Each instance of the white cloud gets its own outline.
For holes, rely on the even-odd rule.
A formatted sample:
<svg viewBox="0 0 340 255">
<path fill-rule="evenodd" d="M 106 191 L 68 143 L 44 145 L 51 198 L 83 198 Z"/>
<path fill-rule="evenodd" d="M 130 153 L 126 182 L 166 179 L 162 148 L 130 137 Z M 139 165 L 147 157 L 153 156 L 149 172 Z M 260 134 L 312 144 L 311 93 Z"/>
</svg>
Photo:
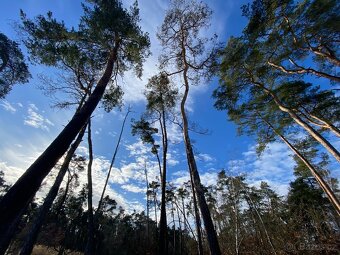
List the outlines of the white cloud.
<svg viewBox="0 0 340 255">
<path fill-rule="evenodd" d="M 25 119 L 24 122 L 24 124 L 32 127 L 44 130 L 49 131 L 49 126 L 54 126 L 54 122 L 53 124 L 49 119 L 45 118 L 40 114 L 38 113 L 39 109 L 34 104 L 30 103 L 28 109 L 28 114 Z"/>
<path fill-rule="evenodd" d="M 8 164 L 8 163 L 0 161 L 0 171 L 3 171 L 5 180 L 9 185 L 13 185 L 22 175 L 25 171 L 24 168 L 16 167 Z M 37 201 L 41 202 L 42 200 L 46 195 L 52 186 L 56 175 L 57 173 L 56 169 L 53 169 L 47 177 L 43 181 L 41 186 L 38 191 L 37 190 L 36 197 Z"/>
<path fill-rule="evenodd" d="M 206 172 L 203 174 L 201 174 L 201 181 L 204 186 L 216 185 L 217 181 L 217 173 L 215 172 Z"/>
<path fill-rule="evenodd" d="M 177 144 L 181 142 L 182 142 L 182 131 L 180 126 L 174 123 L 170 123 L 167 127 L 167 132 L 168 138 L 171 143 Z"/>
<path fill-rule="evenodd" d="M 131 144 L 125 145 L 126 148 L 129 152 L 130 156 L 145 155 L 150 153 L 151 151 L 151 150 L 150 146 L 142 142 L 143 141 L 139 139 L 138 142 Z"/>
<path fill-rule="evenodd" d="M 190 179 L 189 171 L 187 170 L 185 171 L 178 171 L 172 174 L 171 183 L 172 183 L 176 186 L 179 187 L 183 186 L 184 183 L 189 181 Z M 200 174 L 201 183 L 205 186 L 216 185 L 217 181 L 217 173 L 215 172 L 205 172 Z"/>
<path fill-rule="evenodd" d="M 215 158 L 208 154 L 204 153 L 201 153 L 195 156 L 196 160 L 199 160 L 205 162 L 215 162 L 216 160 Z"/>
<path fill-rule="evenodd" d="M 171 151 L 168 151 L 167 156 L 167 164 L 172 167 L 177 165 L 181 162 L 178 159 L 178 155 L 177 151 L 173 150 L 169 150 Z"/>
<path fill-rule="evenodd" d="M 0 103 L 0 104 L 3 108 L 5 110 L 13 114 L 14 113 L 17 111 L 15 107 L 6 100 L 5 100 Z"/>
<path fill-rule="evenodd" d="M 125 184 L 120 187 L 130 192 L 137 193 L 145 193 L 146 191 L 146 187 L 142 188 L 138 186 L 131 184 Z"/>
<path fill-rule="evenodd" d="M 7 137 L 7 140 L 5 134 L 0 134 L 0 140 L 4 141 L 0 146 L 0 150 L 1 160 L 8 163 L 9 165 L 24 169 L 30 166 L 35 160 L 44 150 L 50 142 L 50 140 L 48 137 L 44 136 L 33 135 L 29 137 L 13 136 Z"/>
<path fill-rule="evenodd" d="M 1 170 L 4 174 L 4 177 L 5 181 L 9 183 L 11 185 L 13 185 L 24 172 L 24 171 L 22 168 L 9 165 L 8 164 L 7 162 L 0 162 L 0 172 Z"/>
<path fill-rule="evenodd" d="M 88 156 L 89 153 L 88 148 L 82 145 L 79 145 L 76 151 L 77 154 L 79 155 L 86 156 L 84 157 Z"/>
<path fill-rule="evenodd" d="M 251 146 L 247 151 L 243 153 L 244 159 L 233 160 L 229 161 L 227 168 L 232 175 L 239 175 L 243 173 L 247 174 L 247 181 L 250 185 L 259 186 L 261 181 L 265 181 L 276 191 L 281 195 L 287 195 L 289 184 L 294 178 L 292 169 L 293 169 L 295 163 L 291 156 L 291 152 L 284 143 L 274 142 L 269 144 L 260 157 L 257 156 L 255 146 Z"/>
<path fill-rule="evenodd" d="M 126 211 L 130 213 L 134 210 L 143 210 L 144 207 L 137 201 L 128 201 L 126 197 L 116 191 L 115 185 L 120 184 L 127 183 L 122 181 L 121 177 L 126 178 L 126 176 L 120 175 L 121 171 L 117 168 L 113 168 L 111 173 L 107 187 L 105 192 L 105 196 L 108 195 L 117 202 L 118 206 L 122 206 Z M 93 194 L 93 205 L 96 207 L 98 204 L 100 198 L 110 165 L 110 161 L 102 157 L 95 156 L 93 161 L 92 170 Z M 139 192 L 138 187 L 132 184 L 125 184 L 120 187 L 127 190 L 133 192 Z M 80 188 L 82 185 L 87 183 L 87 168 L 79 176 Z M 129 180 L 127 177 L 126 181 Z"/>
<path fill-rule="evenodd" d="M 176 186 L 179 187 L 183 186 L 184 183 L 190 180 L 190 176 L 188 170 L 186 171 L 178 171 L 174 173 L 173 173 L 171 177 L 172 177 L 170 181 Z"/>
</svg>

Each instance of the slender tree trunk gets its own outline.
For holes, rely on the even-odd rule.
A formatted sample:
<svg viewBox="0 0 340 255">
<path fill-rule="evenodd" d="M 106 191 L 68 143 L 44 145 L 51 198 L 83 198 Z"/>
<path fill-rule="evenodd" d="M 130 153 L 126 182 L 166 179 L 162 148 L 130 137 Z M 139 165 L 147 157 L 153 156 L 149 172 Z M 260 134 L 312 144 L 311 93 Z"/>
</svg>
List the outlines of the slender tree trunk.
<svg viewBox="0 0 340 255">
<path fill-rule="evenodd" d="M 303 120 L 293 111 L 287 107 L 285 107 L 275 94 L 270 90 L 260 83 L 253 80 L 252 78 L 252 82 L 257 86 L 264 90 L 268 95 L 272 97 L 274 101 L 277 105 L 281 111 L 288 113 L 293 120 L 299 125 L 303 128 L 317 141 L 322 145 L 323 145 L 328 152 L 334 156 L 336 160 L 340 162 L 340 153 L 323 137 L 320 133 L 315 130 L 307 123 Z"/>
<path fill-rule="evenodd" d="M 157 159 L 159 171 L 159 173 L 161 181 L 162 183 L 162 178 L 163 178 L 162 174 L 162 170 L 160 158 L 158 152 L 158 150 L 155 154 Z"/>
<path fill-rule="evenodd" d="M 247 196 L 249 201 L 251 205 L 251 208 L 253 208 L 260 221 L 265 233 L 267 239 L 269 244 L 270 244 L 273 254 L 275 254 L 276 255 L 277 253 L 274 246 L 272 241 L 270 237 L 266 227 L 263 221 L 262 217 L 257 209 L 256 205 L 255 204 L 249 195 L 247 191 L 246 192 L 246 196 Z"/>
<path fill-rule="evenodd" d="M 146 227 L 147 233 L 147 248 L 149 252 L 149 194 L 148 189 L 149 191 L 149 185 L 147 171 L 146 164 L 145 162 L 144 169 L 146 181 L 146 200 L 147 216 L 147 223 Z"/>
<path fill-rule="evenodd" d="M 20 216 L 16 217 L 13 221 L 11 225 L 9 225 L 4 234 L 4 236 L 0 236 L 1 240 L 0 255 L 3 255 L 9 247 L 11 243 L 12 239 L 16 233 L 19 225 L 22 221 L 22 215 L 26 212 L 29 205 L 29 203 L 25 208 L 24 207 L 20 213 Z"/>
<path fill-rule="evenodd" d="M 167 241 L 167 226 L 166 205 L 166 196 L 165 198 L 166 190 L 166 185 L 167 163 L 167 159 L 168 143 L 167 132 L 165 116 L 165 111 L 163 107 L 163 109 L 160 121 L 159 121 L 162 133 L 162 145 L 163 149 L 162 168 L 161 189 L 161 207 L 160 224 L 159 245 L 159 254 L 162 255 L 166 255 L 168 254 Z"/>
<path fill-rule="evenodd" d="M 187 221 L 185 211 L 184 197 L 181 197 L 183 211 L 184 223 L 184 230 L 186 230 L 186 223 Z"/>
<path fill-rule="evenodd" d="M 201 221 L 199 211 L 198 209 L 196 195 L 194 187 L 193 178 L 190 170 L 191 188 L 192 188 L 193 200 L 193 204 L 194 208 L 195 220 L 197 235 L 198 254 L 201 255 L 203 255 L 204 254 L 203 249 L 203 245 L 201 227 Z"/>
<path fill-rule="evenodd" d="M 93 157 L 93 153 L 91 131 L 91 119 L 89 119 L 88 124 L 88 140 L 89 158 L 87 175 L 88 183 L 88 231 L 87 242 L 85 250 L 85 255 L 94 255 L 95 253 L 94 237 L 95 231 L 94 225 L 93 206 L 92 198 L 93 194 L 92 185 L 92 171 Z"/>
<path fill-rule="evenodd" d="M 153 192 L 154 212 L 156 225 L 156 227 L 158 223 L 157 214 L 157 196 L 155 188 L 153 188 Z"/>
<path fill-rule="evenodd" d="M 186 67 L 184 69 L 183 76 L 185 84 L 185 91 L 181 103 L 181 112 L 183 124 L 183 134 L 186 151 L 189 168 L 192 176 L 193 181 L 194 189 L 197 195 L 197 198 L 200 209 L 204 223 L 205 228 L 209 245 L 210 251 L 212 255 L 220 255 L 221 253 L 218 241 L 216 232 L 213 224 L 208 206 L 205 199 L 203 187 L 202 187 L 194 155 L 188 130 L 188 121 L 185 109 L 185 105 L 189 91 L 189 84 L 187 75 L 188 67 L 185 60 Z M 185 59 L 185 51 L 183 54 Z"/>
<path fill-rule="evenodd" d="M 180 255 L 182 254 L 183 246 L 183 236 L 182 234 L 183 232 L 181 219 L 178 206 L 177 207 L 177 202 L 176 204 L 176 208 L 177 216 L 179 224 L 179 236 L 180 234 L 179 240 L 180 244 L 179 242 L 179 249 L 180 249 L 179 251 Z"/>
<path fill-rule="evenodd" d="M 184 215 L 184 230 L 187 230 L 188 227 L 189 230 L 188 231 L 191 233 L 197 243 L 197 239 L 195 234 L 190 225 L 190 224 L 187 219 L 185 215 L 185 211 L 184 207 L 182 211 L 182 209 L 180 209 L 180 206 L 176 204 L 178 209 L 181 213 L 182 214 Z"/>
<path fill-rule="evenodd" d="M 338 137 L 340 137 L 340 130 L 338 128 L 328 121 L 320 118 L 314 115 L 310 114 L 311 117 L 324 124 L 323 127 L 324 127 L 330 130 Z"/>
<path fill-rule="evenodd" d="M 29 232 L 26 237 L 25 241 L 21 248 L 20 255 L 29 255 L 32 251 L 40 230 L 57 194 L 63 179 L 68 169 L 69 165 L 76 150 L 81 142 L 85 132 L 86 126 L 84 126 L 80 132 L 77 138 L 71 146 L 66 155 L 63 163 L 61 167 L 54 183 L 40 208 L 36 217 Z"/>
<path fill-rule="evenodd" d="M 256 238 L 256 243 L 258 247 L 264 247 L 264 244 L 261 233 L 261 229 L 256 225 L 257 221 L 256 221 L 252 206 L 248 199 L 246 199 L 247 202 L 249 206 L 250 210 L 251 217 L 254 225 L 255 234 Z"/>
<path fill-rule="evenodd" d="M 234 179 L 231 179 L 230 186 L 231 184 L 231 188 L 233 191 L 232 193 L 234 194 L 232 198 L 233 202 L 233 207 L 235 215 L 235 254 L 238 255 L 239 255 L 239 249 L 240 245 L 239 236 L 239 221 L 238 208 L 238 204 L 236 196 L 236 189 L 234 183 Z"/>
<path fill-rule="evenodd" d="M 299 158 L 308 168 L 315 179 L 326 194 L 328 198 L 334 207 L 338 215 L 340 216 L 340 203 L 338 199 L 332 190 L 327 183 L 317 171 L 314 167 L 287 139 L 282 135 L 278 132 L 276 130 L 269 122 L 262 118 L 262 119 L 281 139 Z"/>
<path fill-rule="evenodd" d="M 174 211 L 175 211 L 174 207 L 174 203 L 175 202 L 171 201 L 172 209 L 171 207 L 171 212 L 173 224 L 173 254 L 176 254 L 176 229 L 175 218 Z"/>
<path fill-rule="evenodd" d="M 96 214 L 100 212 L 103 200 L 108 182 L 108 181 L 110 177 L 111 171 L 114 164 L 115 160 L 120 144 L 126 121 L 126 120 L 128 116 L 131 111 L 129 107 L 128 110 L 124 118 L 121 128 L 118 140 L 114 152 L 111 162 L 108 172 L 105 182 L 100 199 L 98 203 L 98 208 L 97 206 Z"/>
<path fill-rule="evenodd" d="M 71 178 L 71 175 L 69 171 L 68 170 L 67 182 L 65 188 L 64 193 L 57 206 L 56 207 L 55 212 L 56 210 L 56 215 L 59 215 L 67 198 L 67 197 L 69 190 L 70 184 L 73 178 L 72 176 Z"/>
<path fill-rule="evenodd" d="M 294 111 L 299 113 L 310 123 L 316 126 L 320 127 L 324 129 L 327 129 L 334 133 L 337 137 L 340 137 L 340 131 L 338 128 L 328 121 L 314 115 L 309 112 L 303 107 L 301 108 L 305 111 L 303 111 L 299 109 L 294 109 Z"/>
<path fill-rule="evenodd" d="M 116 62 L 119 45 L 118 41 L 109 56 L 109 58 L 104 73 L 98 83 L 92 94 L 82 108 L 73 117 L 57 137 L 39 157 L 26 171 L 9 190 L 0 201 L 0 254 L 6 250 L 9 242 L 6 243 L 8 231 L 12 225 L 16 218 L 20 217 L 29 203 L 33 198 L 40 186 L 43 180 L 48 174 L 62 156 L 67 150 L 70 145 L 87 121 L 98 104 L 104 93 L 106 87 L 110 80 L 112 74 L 114 63 Z"/>
</svg>

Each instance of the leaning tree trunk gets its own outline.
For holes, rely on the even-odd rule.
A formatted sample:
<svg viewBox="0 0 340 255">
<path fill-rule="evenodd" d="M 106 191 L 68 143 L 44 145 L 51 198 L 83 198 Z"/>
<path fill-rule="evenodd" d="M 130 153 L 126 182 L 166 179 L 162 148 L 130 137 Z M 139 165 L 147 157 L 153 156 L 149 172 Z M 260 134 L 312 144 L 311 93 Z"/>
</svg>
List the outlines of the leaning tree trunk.
<svg viewBox="0 0 340 255">
<path fill-rule="evenodd" d="M 106 87 L 110 80 L 112 73 L 114 64 L 117 58 L 117 54 L 119 46 L 119 42 L 118 41 L 109 56 L 105 70 L 95 89 L 83 107 L 79 110 L 56 138 L 31 166 L 26 171 L 10 189 L 4 196 L 0 202 L 0 254 L 5 252 L 9 244 L 11 237 L 8 236 L 9 232 L 8 232 L 15 220 L 23 214 L 24 210 L 37 192 L 43 180 L 48 174 L 62 156 L 67 150 L 70 145 L 87 121 L 97 106 L 105 91 Z"/>
<path fill-rule="evenodd" d="M 179 249 L 180 249 L 179 251 L 180 255 L 182 254 L 183 246 L 183 232 L 181 219 L 180 214 L 177 203 L 176 198 L 175 199 L 176 203 L 174 204 L 176 204 L 176 208 L 177 216 L 179 224 Z"/>
<path fill-rule="evenodd" d="M 57 194 L 63 179 L 68 169 L 69 165 L 76 150 L 82 140 L 83 136 L 85 132 L 86 126 L 84 126 L 75 141 L 71 146 L 67 153 L 63 163 L 61 167 L 54 183 L 44 201 L 43 205 L 39 209 L 38 213 L 27 236 L 19 254 L 22 255 L 28 255 L 32 253 L 33 248 L 38 236 L 39 232 L 48 213 Z"/>
<path fill-rule="evenodd" d="M 294 109 L 295 111 L 299 113 L 310 123 L 316 126 L 320 127 L 324 129 L 328 129 L 330 131 L 335 135 L 340 138 L 340 132 L 339 128 L 338 128 L 329 121 L 315 115 L 309 112 L 303 107 L 301 107 L 304 111 L 298 109 Z"/>
<path fill-rule="evenodd" d="M 181 112 L 183 123 L 183 134 L 186 151 L 187 158 L 189 167 L 192 177 L 193 181 L 194 189 L 196 193 L 198 202 L 202 216 L 206 232 L 209 245 L 210 251 L 212 255 L 220 255 L 221 253 L 218 241 L 217 236 L 206 200 L 204 195 L 204 191 L 201 183 L 191 143 L 188 130 L 188 121 L 185 109 L 185 105 L 189 91 L 189 84 L 187 74 L 188 70 L 188 66 L 185 61 L 185 66 L 183 74 L 185 85 L 185 91 L 181 103 Z M 183 51 L 183 56 L 185 53 Z"/>
<path fill-rule="evenodd" d="M 314 167 L 297 149 L 282 135 L 266 120 L 262 118 L 262 119 L 280 138 L 299 158 L 308 168 L 313 176 L 316 180 L 322 189 L 326 194 L 328 198 L 334 207 L 338 215 L 340 215 L 340 203 L 338 199 L 332 190 L 327 183 L 317 171 Z"/>
<path fill-rule="evenodd" d="M 254 202 L 251 197 L 248 193 L 248 192 L 245 188 L 245 192 L 247 199 L 248 197 L 248 201 L 247 201 L 249 205 L 251 210 L 254 210 L 259 219 L 262 226 L 264 230 L 268 243 L 269 243 L 272 250 L 273 254 L 277 255 L 277 253 L 273 243 L 270 237 L 261 215 L 258 210 L 255 203 Z M 254 218 L 254 220 L 254 225 L 256 222 Z"/>
<path fill-rule="evenodd" d="M 96 211 L 96 215 L 97 216 L 101 209 L 102 204 L 106 189 L 110 176 L 112 168 L 114 164 L 116 157 L 120 144 L 121 140 L 125 125 L 126 120 L 128 116 L 131 111 L 129 107 L 128 110 L 124 118 L 121 128 L 119 136 L 115 149 L 111 162 L 108 172 L 105 182 L 100 199 L 98 203 L 98 206 Z"/>
<path fill-rule="evenodd" d="M 194 209 L 195 221 L 197 232 L 197 237 L 198 253 L 199 255 L 203 255 L 203 245 L 202 236 L 201 225 L 201 221 L 197 204 L 196 193 L 194 187 L 194 183 L 192 175 L 190 170 L 190 179 L 192 191 L 193 197 L 193 203 Z"/>
<path fill-rule="evenodd" d="M 184 226 L 184 230 L 186 233 L 187 229 L 189 233 L 190 232 L 192 236 L 195 240 L 197 242 L 196 236 L 190 225 L 190 222 L 189 224 L 187 217 L 186 219 L 185 212 L 186 214 L 185 210 L 184 205 L 182 210 L 179 205 L 176 202 L 176 206 L 177 208 L 184 217 L 183 216 L 184 220 L 183 222 Z"/>
<path fill-rule="evenodd" d="M 282 104 L 282 103 L 276 95 L 269 89 L 265 87 L 262 83 L 258 82 L 257 82 L 252 78 L 251 80 L 254 85 L 259 87 L 260 88 L 273 99 L 275 103 L 279 108 L 281 111 L 285 112 L 290 115 L 291 118 L 299 125 L 304 129 L 317 141 L 331 154 L 335 157 L 336 160 L 340 162 L 340 154 L 329 141 L 326 140 L 320 133 L 315 130 L 307 123 L 298 116 L 294 111 L 287 107 Z"/>
<path fill-rule="evenodd" d="M 166 186 L 167 160 L 168 142 L 167 135 L 166 122 L 165 117 L 165 113 L 164 108 L 161 115 L 160 123 L 162 135 L 162 139 L 163 155 L 162 162 L 161 195 L 161 208 L 160 223 L 159 244 L 159 254 L 164 255 L 162 254 L 167 255 L 168 254 L 167 243 L 167 227 L 166 206 L 166 196 L 165 198 L 166 190 Z"/>
<path fill-rule="evenodd" d="M 95 248 L 94 241 L 95 243 L 94 236 L 95 231 L 94 224 L 93 206 L 92 199 L 93 194 L 92 185 L 92 175 L 93 153 L 92 143 L 91 130 L 91 119 L 89 119 L 88 122 L 88 140 L 89 158 L 87 174 L 88 184 L 88 227 L 87 238 L 87 242 L 84 255 L 94 255 L 95 253 L 94 246 Z"/>
</svg>

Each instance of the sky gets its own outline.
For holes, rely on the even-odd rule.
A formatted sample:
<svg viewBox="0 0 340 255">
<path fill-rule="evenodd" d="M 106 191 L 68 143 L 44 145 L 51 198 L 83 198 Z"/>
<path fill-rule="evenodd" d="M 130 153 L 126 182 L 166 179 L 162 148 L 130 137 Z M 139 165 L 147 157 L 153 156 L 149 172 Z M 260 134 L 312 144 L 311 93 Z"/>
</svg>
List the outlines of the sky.
<svg viewBox="0 0 340 255">
<path fill-rule="evenodd" d="M 124 91 L 124 106 L 121 111 L 117 110 L 107 114 L 100 106 L 93 114 L 93 146 L 95 158 L 93 167 L 94 205 L 98 201 L 124 116 L 129 104 L 134 112 L 129 115 L 122 141 L 111 176 L 107 193 L 127 210 L 144 210 L 146 189 L 144 168 L 146 164 L 150 181 L 159 179 L 156 159 L 150 152 L 150 148 L 135 137 L 131 136 L 131 118 L 138 119 L 145 108 L 145 100 L 143 94 L 144 87 L 150 77 L 158 72 L 157 61 L 161 48 L 156 37 L 157 31 L 163 20 L 168 4 L 168 0 L 139 0 L 141 27 L 150 34 L 152 56 L 149 57 L 144 65 L 144 73 L 141 80 L 128 73 L 118 80 Z M 227 120 L 227 113 L 218 111 L 213 107 L 214 101 L 211 96 L 218 83 L 218 78 L 206 84 L 200 84 L 191 89 L 188 107 L 190 121 L 209 131 L 206 135 L 192 133 L 197 162 L 203 184 L 210 185 L 216 183 L 217 173 L 222 169 L 226 169 L 228 173 L 235 175 L 245 173 L 249 184 L 258 186 L 261 181 L 266 181 L 281 195 L 287 194 L 290 181 L 294 180 L 293 171 L 294 161 L 290 158 L 291 153 L 285 145 L 279 142 L 272 142 L 259 159 L 256 154 L 254 137 L 237 136 L 236 126 Z M 7 97 L 0 101 L 0 169 L 4 172 L 6 181 L 13 184 L 53 140 L 72 117 L 75 109 L 59 109 L 51 107 L 54 101 L 38 88 L 45 85 L 38 77 L 42 74 L 54 76 L 55 69 L 29 64 L 32 78 L 28 84 L 16 85 Z M 58 20 L 63 20 L 67 26 L 77 26 L 82 10 L 80 0 L 60 0 L 56 1 L 34 0 L 18 0 L 7 2 L 0 10 L 0 31 L 20 43 L 20 38 L 14 28 L 19 21 L 19 10 L 22 9 L 30 19 L 51 10 Z M 240 7 L 249 1 L 241 0 L 214 0 L 206 2 L 213 11 L 211 26 L 204 34 L 208 36 L 216 33 L 224 44 L 230 36 L 239 36 L 247 20 L 242 17 Z M 173 123 L 169 128 L 170 145 L 169 154 L 168 180 L 179 186 L 189 178 L 181 132 Z M 47 177 L 37 195 L 41 199 L 52 184 L 56 172 L 52 171 L 51 175 Z M 88 151 L 86 140 L 77 149 L 78 154 L 86 156 Z M 80 183 L 86 183 L 86 172 L 80 174 Z M 333 176 L 340 176 L 340 169 L 334 169 Z M 133 1 L 127 0 L 122 2 L 127 8 Z M 25 53 L 25 48 L 21 46 Z"/>
</svg>

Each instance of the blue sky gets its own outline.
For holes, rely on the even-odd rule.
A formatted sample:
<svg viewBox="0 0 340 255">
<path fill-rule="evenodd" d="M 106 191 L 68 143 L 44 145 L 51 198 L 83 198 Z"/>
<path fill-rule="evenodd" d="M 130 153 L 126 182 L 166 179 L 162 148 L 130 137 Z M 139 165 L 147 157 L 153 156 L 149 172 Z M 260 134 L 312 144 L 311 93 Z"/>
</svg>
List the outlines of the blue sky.
<svg viewBox="0 0 340 255">
<path fill-rule="evenodd" d="M 200 127 L 209 130 L 209 135 L 192 134 L 200 173 L 204 184 L 213 184 L 216 179 L 216 173 L 223 168 L 235 174 L 247 173 L 249 183 L 256 185 L 262 180 L 266 181 L 282 195 L 287 193 L 289 183 L 293 178 L 292 169 L 294 164 L 289 156 L 290 152 L 283 143 L 276 142 L 271 144 L 260 159 L 256 157 L 254 139 L 247 137 L 237 137 L 234 124 L 227 121 L 226 113 L 216 111 L 213 107 L 212 91 L 217 86 L 217 78 L 209 84 L 201 84 L 191 90 L 188 107 L 191 121 L 198 123 Z M 72 116 L 74 109 L 62 110 L 50 107 L 53 102 L 37 88 L 44 84 L 36 77 L 42 73 L 53 76 L 55 69 L 30 64 L 32 78 L 28 84 L 15 86 L 5 100 L 0 101 L 0 169 L 4 171 L 6 180 L 12 184 L 56 136 Z M 148 147 L 130 135 L 130 122 L 128 122 L 123 136 L 123 140 L 110 181 L 108 192 L 121 205 L 129 210 L 143 210 L 145 202 L 144 162 L 147 164 L 150 181 L 158 179 L 158 171 L 156 162 Z M 169 1 L 161 0 L 139 0 L 142 30 L 149 32 L 152 45 L 151 50 L 153 55 L 145 62 L 143 78 L 139 80 L 130 73 L 118 80 L 124 91 L 125 106 L 131 105 L 134 113 L 129 116 L 137 120 L 145 105 L 145 100 L 143 96 L 143 87 L 151 76 L 157 73 L 157 62 L 160 46 L 155 35 L 163 19 Z M 81 11 L 81 1 L 71 0 L 46 1 L 42 0 L 19 0 L 9 2 L 0 9 L 0 31 L 19 42 L 19 38 L 13 27 L 19 20 L 19 9 L 23 9 L 30 18 L 51 10 L 57 19 L 64 20 L 66 25 L 77 26 Z M 125 107 L 120 111 L 105 113 L 102 108 L 95 111 L 93 121 L 93 143 L 95 156 L 94 169 L 94 198 L 97 202 L 100 193 L 126 109 Z M 240 6 L 249 1 L 233 0 L 206 1 L 213 10 L 212 26 L 205 34 L 217 33 L 221 42 L 226 42 L 227 37 L 240 35 L 247 21 L 241 15 Z M 169 154 L 169 170 L 168 179 L 179 186 L 188 176 L 181 134 L 177 126 L 172 124 L 169 128 L 171 144 Z M 51 176 L 46 179 L 45 184 L 38 193 L 39 197 L 43 196 L 51 185 L 53 179 Z M 86 155 L 88 145 L 83 141 L 77 153 Z M 80 175 L 81 183 L 86 183 L 86 173 Z M 122 1 L 127 7 L 134 1 Z M 335 175 L 340 176 L 339 171 L 335 171 Z"/>
</svg>

